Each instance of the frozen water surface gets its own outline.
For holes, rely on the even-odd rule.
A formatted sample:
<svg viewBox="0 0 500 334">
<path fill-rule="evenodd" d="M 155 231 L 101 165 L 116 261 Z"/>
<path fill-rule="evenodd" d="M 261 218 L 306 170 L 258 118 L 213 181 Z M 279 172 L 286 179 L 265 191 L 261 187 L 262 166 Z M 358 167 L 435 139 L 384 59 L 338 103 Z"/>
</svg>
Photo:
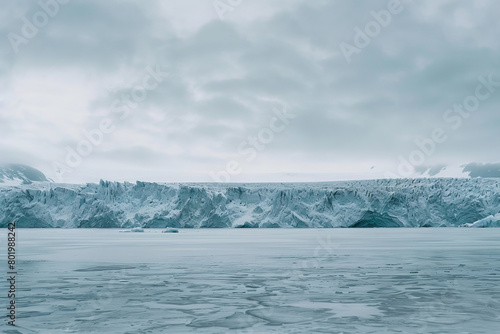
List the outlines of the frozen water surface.
<svg viewBox="0 0 500 334">
<path fill-rule="evenodd" d="M 1 325 L 5 333 L 325 333 L 498 333 L 500 329 L 500 229 L 431 228 L 431 229 L 180 229 L 178 234 L 163 233 L 159 230 L 147 230 L 143 233 L 121 233 L 117 230 L 18 229 L 17 328 Z M 4 231 L 0 251 L 2 258 L 6 259 L 6 236 Z M 1 292 L 7 290 L 6 280 L 0 283 Z M 4 273 L 8 269 L 4 260 L 2 265 Z"/>
</svg>

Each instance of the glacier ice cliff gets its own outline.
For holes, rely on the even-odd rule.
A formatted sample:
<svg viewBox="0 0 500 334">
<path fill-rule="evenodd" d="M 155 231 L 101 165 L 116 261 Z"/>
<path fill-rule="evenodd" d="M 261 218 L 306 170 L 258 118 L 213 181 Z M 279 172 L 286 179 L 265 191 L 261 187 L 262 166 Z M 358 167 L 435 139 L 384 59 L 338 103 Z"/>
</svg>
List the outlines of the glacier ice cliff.
<svg viewBox="0 0 500 334">
<path fill-rule="evenodd" d="M 134 227 L 151 228 L 218 228 L 235 227 L 256 228 L 381 227 L 406 227 L 497 226 L 500 215 L 500 181 L 492 179 L 393 179 L 388 180 L 350 181 L 322 183 L 219 184 L 198 184 L 120 183 L 102 181 L 98 184 L 71 185 L 42 182 L 0 187 L 0 227 L 4 227 L 11 221 L 16 221 L 18 227 L 101 228 L 130 228 Z"/>
</svg>

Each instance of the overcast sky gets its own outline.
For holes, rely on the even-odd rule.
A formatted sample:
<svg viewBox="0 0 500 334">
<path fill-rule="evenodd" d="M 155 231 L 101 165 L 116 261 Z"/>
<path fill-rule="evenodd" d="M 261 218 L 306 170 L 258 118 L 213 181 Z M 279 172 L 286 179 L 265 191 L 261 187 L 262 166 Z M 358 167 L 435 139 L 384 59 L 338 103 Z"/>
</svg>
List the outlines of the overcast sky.
<svg viewBox="0 0 500 334">
<path fill-rule="evenodd" d="M 94 182 L 99 180 L 210 181 L 230 175 L 230 181 L 264 180 L 275 173 L 282 173 L 276 180 L 298 180 L 295 175 L 363 175 L 367 173 L 403 173 L 404 158 L 419 171 L 438 166 L 455 166 L 472 162 L 487 163 L 499 162 L 497 145 L 500 140 L 500 43 L 500 3 L 496 0 L 386 1 L 268 0 L 68 1 L 42 0 L 43 7 L 36 1 L 4 0 L 0 16 L 0 161 L 23 163 L 40 169 L 49 177 L 66 182 Z M 453 109 L 454 104 L 465 104 L 472 111 Z M 415 140 L 428 144 L 419 148 Z"/>
</svg>

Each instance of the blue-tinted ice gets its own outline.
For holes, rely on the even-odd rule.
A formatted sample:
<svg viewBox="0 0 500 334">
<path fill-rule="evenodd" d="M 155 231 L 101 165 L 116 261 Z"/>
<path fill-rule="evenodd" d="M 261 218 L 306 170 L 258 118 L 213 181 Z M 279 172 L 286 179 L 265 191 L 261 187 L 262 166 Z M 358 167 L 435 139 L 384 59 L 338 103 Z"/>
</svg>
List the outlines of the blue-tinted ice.
<svg viewBox="0 0 500 334">
<path fill-rule="evenodd" d="M 147 230 L 143 233 L 121 233 L 117 230 L 52 230 L 18 229 L 18 324 L 22 333 L 319 333 L 497 333 L 500 329 L 500 229 L 447 229 L 227 229 L 181 230 L 176 234 L 163 233 L 159 230 Z M 2 259 L 6 258 L 6 237 L 3 233 L 1 252 Z M 0 290 L 6 292 L 6 282 L 2 280 Z M 6 272 L 6 261 L 2 261 L 2 269 Z"/>
</svg>

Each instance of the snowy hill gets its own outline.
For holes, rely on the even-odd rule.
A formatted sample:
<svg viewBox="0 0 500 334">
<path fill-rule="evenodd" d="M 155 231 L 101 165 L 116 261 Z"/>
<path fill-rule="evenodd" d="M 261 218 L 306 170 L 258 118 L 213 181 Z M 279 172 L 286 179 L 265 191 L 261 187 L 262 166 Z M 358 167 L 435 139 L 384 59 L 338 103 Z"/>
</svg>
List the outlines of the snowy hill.
<svg viewBox="0 0 500 334">
<path fill-rule="evenodd" d="M 9 221 L 16 220 L 19 227 L 39 227 L 86 228 L 141 227 L 161 228 L 168 227 L 190 228 L 209 227 L 291 227 L 295 228 L 318 227 L 426 227 L 449 226 L 495 226 L 484 222 L 485 217 L 489 221 L 500 213 L 500 181 L 484 179 L 395 179 L 391 180 L 349 181 L 326 183 L 278 184 L 193 184 L 122 183 L 102 182 L 98 184 L 76 185 L 65 185 L 49 183 L 37 183 L 0 188 L 0 226 L 4 227 Z"/>
<path fill-rule="evenodd" d="M 30 184 L 34 182 L 48 182 L 48 181 L 44 174 L 38 170 L 28 166 L 17 164 L 8 164 L 6 165 L 0 165 L 0 186 L 8 186 L 24 184 Z"/>
</svg>

